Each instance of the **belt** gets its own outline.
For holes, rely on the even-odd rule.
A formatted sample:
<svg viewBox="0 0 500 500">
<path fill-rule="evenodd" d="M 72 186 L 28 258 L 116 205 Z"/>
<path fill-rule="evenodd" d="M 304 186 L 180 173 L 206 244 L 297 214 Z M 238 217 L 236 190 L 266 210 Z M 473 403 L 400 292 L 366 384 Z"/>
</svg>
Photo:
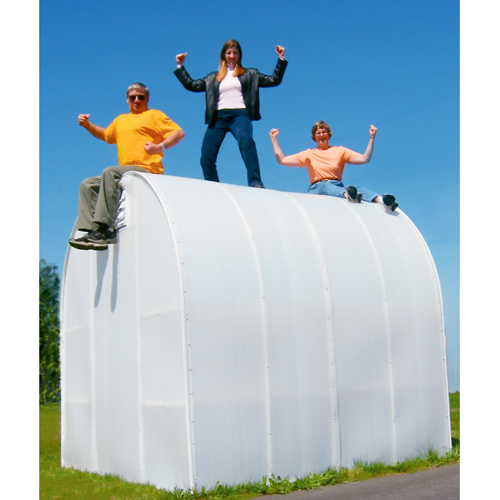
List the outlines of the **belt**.
<svg viewBox="0 0 500 500">
<path fill-rule="evenodd" d="M 336 181 L 340 182 L 343 180 L 339 179 L 322 179 L 310 185 L 313 186 L 321 182 Z"/>
</svg>

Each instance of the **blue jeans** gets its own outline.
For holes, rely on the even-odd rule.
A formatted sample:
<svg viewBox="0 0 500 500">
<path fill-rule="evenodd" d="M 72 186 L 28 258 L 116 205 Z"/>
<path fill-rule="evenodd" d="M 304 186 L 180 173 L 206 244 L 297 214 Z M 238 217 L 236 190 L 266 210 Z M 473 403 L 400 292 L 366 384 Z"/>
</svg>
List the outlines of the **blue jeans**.
<svg viewBox="0 0 500 500">
<path fill-rule="evenodd" d="M 224 137 L 229 131 L 234 136 L 238 144 L 239 149 L 247 170 L 248 186 L 263 185 L 261 178 L 259 164 L 256 147 L 253 137 L 253 126 L 246 109 L 225 109 L 216 111 L 216 120 L 207 128 L 202 145 L 200 162 L 205 180 L 219 182 L 216 164 L 217 156 Z"/>
<path fill-rule="evenodd" d="M 308 193 L 314 194 L 336 196 L 337 197 L 343 197 L 343 193 L 345 192 L 345 188 L 344 184 L 340 181 L 336 180 L 323 180 L 311 185 L 308 191 Z M 365 188 L 356 186 L 358 193 L 362 193 L 362 200 L 369 202 L 373 201 L 379 194 Z"/>
</svg>

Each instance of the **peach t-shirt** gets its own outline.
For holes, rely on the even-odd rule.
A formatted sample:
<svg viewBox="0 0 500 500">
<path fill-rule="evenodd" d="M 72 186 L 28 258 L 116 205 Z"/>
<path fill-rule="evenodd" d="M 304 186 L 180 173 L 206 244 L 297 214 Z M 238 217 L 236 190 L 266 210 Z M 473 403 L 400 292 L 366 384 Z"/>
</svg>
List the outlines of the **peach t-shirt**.
<svg viewBox="0 0 500 500">
<path fill-rule="evenodd" d="M 309 175 L 311 184 L 315 183 L 322 180 L 342 180 L 342 176 L 345 164 L 347 163 L 353 151 L 342 146 L 332 146 L 325 150 L 321 150 L 317 148 L 312 149 L 308 149 L 297 154 L 296 156 L 301 167 L 306 167 Z"/>
</svg>

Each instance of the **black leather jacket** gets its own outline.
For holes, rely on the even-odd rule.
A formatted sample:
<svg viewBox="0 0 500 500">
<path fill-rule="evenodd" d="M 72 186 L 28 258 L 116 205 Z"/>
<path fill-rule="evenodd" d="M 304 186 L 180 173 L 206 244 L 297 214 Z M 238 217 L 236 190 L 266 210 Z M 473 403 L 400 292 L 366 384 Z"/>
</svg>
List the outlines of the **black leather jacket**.
<svg viewBox="0 0 500 500">
<path fill-rule="evenodd" d="M 279 85 L 283 78 L 288 61 L 279 59 L 272 76 L 270 76 L 259 73 L 257 69 L 251 68 L 246 68 L 244 74 L 238 77 L 241 84 L 244 102 L 251 121 L 256 121 L 262 119 L 259 110 L 259 87 L 273 87 Z M 220 83 L 216 79 L 217 72 L 210 73 L 204 78 L 197 80 L 192 79 L 183 66 L 174 71 L 174 73 L 186 89 L 195 92 L 206 92 L 206 100 L 205 123 L 211 124 L 217 109 Z"/>
</svg>

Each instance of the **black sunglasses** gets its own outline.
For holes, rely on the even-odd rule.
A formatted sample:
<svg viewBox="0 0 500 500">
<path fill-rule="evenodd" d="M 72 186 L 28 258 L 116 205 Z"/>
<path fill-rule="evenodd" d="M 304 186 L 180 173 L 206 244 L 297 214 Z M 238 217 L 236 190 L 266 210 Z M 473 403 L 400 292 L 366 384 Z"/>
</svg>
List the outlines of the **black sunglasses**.
<svg viewBox="0 0 500 500">
<path fill-rule="evenodd" d="M 130 95 L 129 94 L 128 99 L 134 102 L 137 97 L 140 101 L 144 101 L 145 99 L 145 95 Z"/>
</svg>

